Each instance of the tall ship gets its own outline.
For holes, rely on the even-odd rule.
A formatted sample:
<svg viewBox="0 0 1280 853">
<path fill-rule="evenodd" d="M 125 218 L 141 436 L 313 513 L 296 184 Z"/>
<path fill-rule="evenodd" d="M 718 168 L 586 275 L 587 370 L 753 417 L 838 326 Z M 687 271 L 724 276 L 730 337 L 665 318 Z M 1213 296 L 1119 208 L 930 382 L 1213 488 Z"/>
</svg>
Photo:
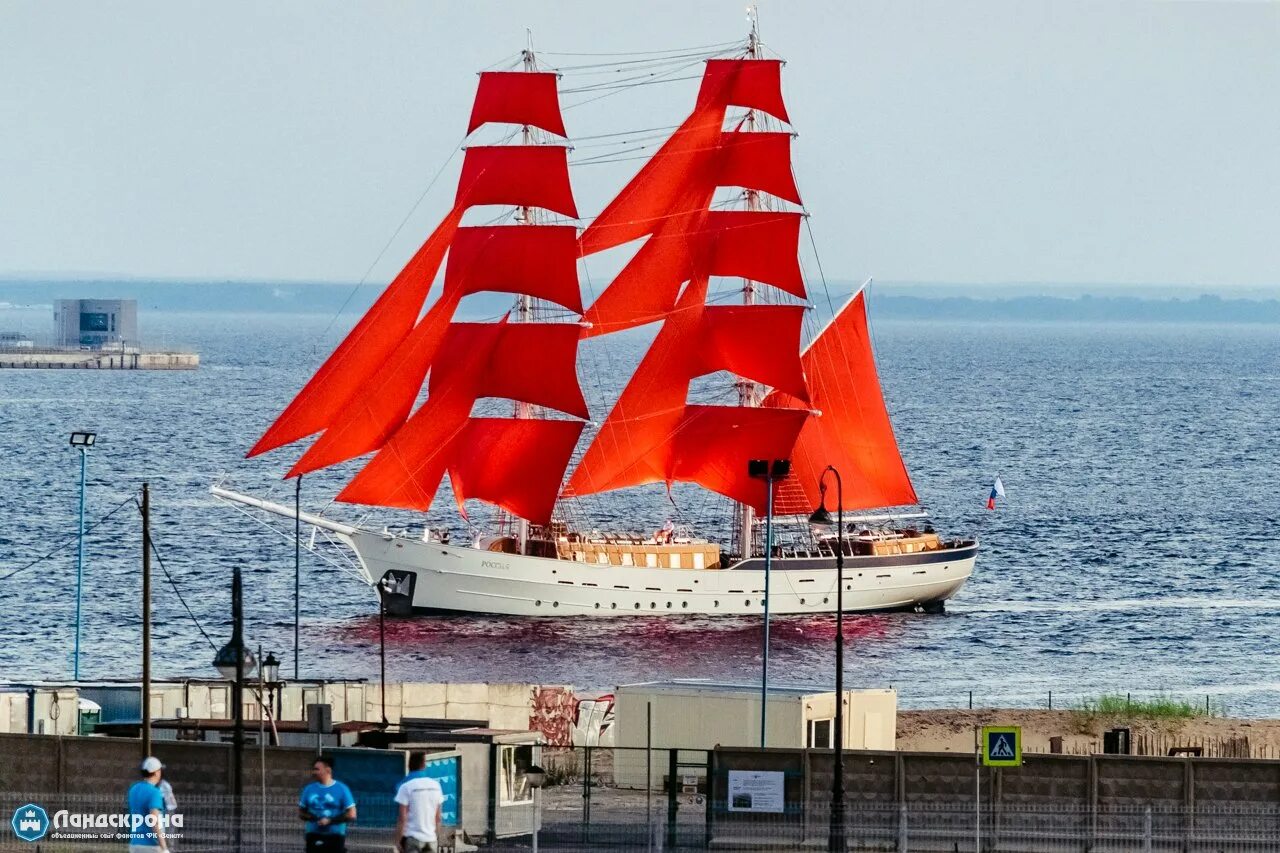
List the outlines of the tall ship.
<svg viewBox="0 0 1280 853">
<path fill-rule="evenodd" d="M 215 485 L 218 498 L 307 524 L 350 549 L 359 572 L 393 614 L 497 614 L 564 618 L 675 615 L 813 614 L 834 612 L 841 582 L 845 611 L 941 610 L 974 571 L 976 539 L 941 537 L 927 521 L 900 454 L 879 382 L 869 332 L 864 288 L 852 294 L 821 330 L 805 335 L 810 296 L 798 258 L 805 213 L 790 162 L 795 137 L 781 92 L 782 60 L 766 57 L 754 25 L 747 41 L 704 60 L 692 109 L 599 214 L 583 227 L 570 181 L 570 143 L 560 108 L 560 74 L 543 68 L 530 46 L 513 69 L 480 73 L 467 134 L 495 125 L 506 131 L 503 143 L 466 146 L 454 205 L 373 305 L 248 453 L 250 457 L 312 439 L 285 476 L 289 479 L 367 456 L 336 502 L 428 512 L 445 481 L 473 533 L 464 544 L 424 527 L 420 535 L 342 521 Z M 653 533 L 576 524 L 574 507 L 593 496 L 653 484 L 688 484 L 727 499 L 728 515 L 719 532 L 668 523 Z M 657 334 L 602 421 L 594 424 L 579 379 L 580 348 L 651 323 Z M 579 272 L 594 256 L 614 250 L 633 252 L 597 299 L 584 307 Z M 456 315 L 464 297 L 483 292 L 512 294 L 515 304 L 494 322 L 462 322 Z M 809 523 L 818 508 L 843 518 L 843 530 Z M 488 525 L 473 519 L 477 504 L 493 507 Z"/>
</svg>

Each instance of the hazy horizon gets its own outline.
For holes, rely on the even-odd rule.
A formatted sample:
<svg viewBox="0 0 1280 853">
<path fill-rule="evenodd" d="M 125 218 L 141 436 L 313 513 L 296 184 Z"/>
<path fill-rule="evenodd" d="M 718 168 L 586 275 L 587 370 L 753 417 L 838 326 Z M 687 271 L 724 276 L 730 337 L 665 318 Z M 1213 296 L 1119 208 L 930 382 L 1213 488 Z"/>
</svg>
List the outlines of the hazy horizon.
<svg viewBox="0 0 1280 853">
<path fill-rule="evenodd" d="M 433 226 L 454 192 L 460 142 L 474 91 L 474 72 L 519 51 L 530 27 L 543 64 L 565 70 L 562 90 L 597 84 L 600 72 L 573 67 L 629 59 L 571 54 L 669 50 L 729 42 L 747 33 L 742 0 L 656 1 L 639 10 L 588 3 L 448 3 L 230 2 L 199 6 L 140 0 L 121 6 L 66 2 L 8 5 L 0 38 L 0 99 L 16 118 L 0 142 L 0 273 L 13 277 L 165 279 L 335 283 L 388 280 Z M 1280 254 L 1271 247 L 1280 225 L 1280 112 L 1273 108 L 1280 81 L 1280 3 L 1075 1 L 1027 3 L 1020 0 L 791 3 L 767 0 L 759 3 L 763 40 L 787 61 L 783 85 L 796 132 L 795 167 L 827 278 L 986 286 L 1184 288 L 1221 292 L 1280 287 Z M 671 125 L 689 111 L 698 82 L 678 76 L 673 82 L 607 93 L 562 95 L 572 138 Z M 574 188 L 585 216 L 596 212 L 640 164 L 620 162 L 575 167 Z M 415 206 L 444 163 L 440 179 Z"/>
</svg>

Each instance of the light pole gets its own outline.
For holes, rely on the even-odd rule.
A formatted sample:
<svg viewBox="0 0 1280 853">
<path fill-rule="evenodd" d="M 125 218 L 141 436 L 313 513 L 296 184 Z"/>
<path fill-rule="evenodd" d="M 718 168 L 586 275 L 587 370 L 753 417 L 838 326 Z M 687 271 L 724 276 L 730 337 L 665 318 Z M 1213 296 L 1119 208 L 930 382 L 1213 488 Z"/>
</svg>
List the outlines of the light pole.
<svg viewBox="0 0 1280 853">
<path fill-rule="evenodd" d="M 80 476 L 76 598 L 74 651 L 73 656 L 73 677 L 77 682 L 80 678 L 80 667 L 81 627 L 85 521 L 87 451 L 95 445 L 96 434 L 92 432 L 73 432 L 70 437 L 70 445 L 78 450 L 80 455 Z"/>
<path fill-rule="evenodd" d="M 385 576 L 378 582 L 379 596 L 379 624 L 380 646 L 380 685 L 381 707 L 381 725 L 384 730 L 388 728 L 389 724 L 386 711 L 386 660 L 385 635 L 386 598 L 394 590 L 394 582 L 391 577 Z"/>
<path fill-rule="evenodd" d="M 770 597 L 770 585 L 772 554 L 772 538 L 774 495 L 774 482 L 789 475 L 791 464 L 789 459 L 776 459 L 772 460 L 754 459 L 748 461 L 748 474 L 753 478 L 765 480 L 766 489 L 765 580 L 763 634 L 762 639 L 762 666 L 760 732 L 760 748 L 766 747 L 766 735 L 769 657 Z M 747 559 L 751 555 L 742 555 Z"/>
<path fill-rule="evenodd" d="M 243 644 L 243 617 L 241 571 L 238 562 L 233 569 L 232 603 L 232 638 L 216 655 L 213 664 L 220 674 L 232 682 L 233 737 L 233 850 L 241 851 L 243 807 L 244 710 L 243 705 L 244 679 L 254 671 L 255 661 L 252 654 Z"/>
<path fill-rule="evenodd" d="M 526 779 L 534 793 L 534 821 L 532 835 L 531 853 L 538 853 L 539 847 L 539 831 L 541 819 L 541 790 L 546 781 L 546 772 L 540 767 L 536 765 L 530 765 L 526 771 Z"/>
<path fill-rule="evenodd" d="M 835 688 L 836 696 L 833 774 L 828 842 L 828 851 L 838 851 L 842 853 L 847 849 L 845 834 L 845 799 L 843 765 L 844 730 L 843 659 L 844 646 L 843 623 L 843 536 L 844 532 L 842 482 L 839 471 L 829 464 L 823 471 L 819 478 L 820 504 L 810 517 L 810 524 L 828 526 L 832 523 L 831 515 L 825 506 L 825 477 L 829 471 L 835 478 L 837 490 L 837 530 L 835 554 L 837 589 L 836 653 Z"/>
</svg>

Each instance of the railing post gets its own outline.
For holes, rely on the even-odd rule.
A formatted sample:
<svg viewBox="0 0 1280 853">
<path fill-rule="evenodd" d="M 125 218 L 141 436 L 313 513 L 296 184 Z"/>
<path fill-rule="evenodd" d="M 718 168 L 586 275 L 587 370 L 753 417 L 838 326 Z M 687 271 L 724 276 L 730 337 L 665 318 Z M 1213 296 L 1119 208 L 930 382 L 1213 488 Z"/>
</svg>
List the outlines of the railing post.
<svg viewBox="0 0 1280 853">
<path fill-rule="evenodd" d="M 1144 853 L 1150 853 L 1153 848 L 1153 832 L 1152 809 L 1150 805 L 1146 805 L 1144 812 L 1143 841 L 1143 848 Z"/>
<path fill-rule="evenodd" d="M 905 853 L 909 850 L 908 841 L 908 820 L 907 807 L 905 803 L 900 803 L 898 813 L 897 849 L 898 853 Z"/>
<path fill-rule="evenodd" d="M 589 744 L 584 747 L 583 770 L 583 803 L 582 810 L 583 838 L 584 842 L 588 839 L 590 822 L 591 790 L 591 764 L 592 748 Z"/>
</svg>

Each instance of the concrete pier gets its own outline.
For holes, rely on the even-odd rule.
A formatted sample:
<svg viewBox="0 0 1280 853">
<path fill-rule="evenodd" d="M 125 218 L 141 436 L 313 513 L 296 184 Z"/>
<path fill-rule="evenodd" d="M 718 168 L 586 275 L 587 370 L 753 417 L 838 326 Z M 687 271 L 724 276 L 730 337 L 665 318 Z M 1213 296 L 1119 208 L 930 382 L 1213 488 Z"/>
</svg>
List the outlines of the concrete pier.
<svg viewBox="0 0 1280 853">
<path fill-rule="evenodd" d="M 57 349 L 24 349 L 20 350 L 0 350 L 0 369 L 91 369 L 114 370 L 195 370 L 199 364 L 199 354 L 190 352 Z"/>
</svg>

